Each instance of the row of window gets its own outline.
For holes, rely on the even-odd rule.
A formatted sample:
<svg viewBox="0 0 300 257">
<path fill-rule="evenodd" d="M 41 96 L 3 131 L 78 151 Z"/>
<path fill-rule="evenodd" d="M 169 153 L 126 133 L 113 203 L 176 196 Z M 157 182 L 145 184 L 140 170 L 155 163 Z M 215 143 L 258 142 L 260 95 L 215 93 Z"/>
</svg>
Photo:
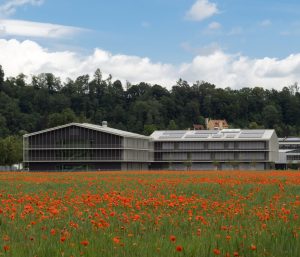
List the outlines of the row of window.
<svg viewBox="0 0 300 257">
<path fill-rule="evenodd" d="M 234 149 L 241 150 L 262 150 L 267 149 L 267 143 L 264 141 L 258 141 L 250 142 L 242 141 L 240 142 L 155 142 L 155 150 L 224 150 L 236 150 Z"/>
<path fill-rule="evenodd" d="M 287 160 L 292 160 L 290 161 L 295 160 L 300 160 L 300 155 L 287 155 Z"/>
<path fill-rule="evenodd" d="M 148 151 L 128 150 L 123 151 L 121 150 L 113 150 L 109 149 L 103 150 L 95 150 L 87 149 L 89 150 L 77 149 L 72 149 L 68 150 L 32 150 L 24 152 L 24 161 L 40 161 L 45 160 L 45 161 L 49 160 L 53 161 L 54 160 L 133 160 L 148 161 L 151 155 Z"/>
<path fill-rule="evenodd" d="M 71 150 L 46 150 L 38 151 L 40 150 L 25 151 L 24 156 L 24 161 L 45 160 L 118 160 L 122 159 L 122 151 L 120 150 L 79 150 L 73 149 Z"/>
<path fill-rule="evenodd" d="M 213 160 L 220 161 L 263 161 L 267 159 L 268 157 L 268 153 L 260 152 L 243 152 L 239 153 L 229 152 L 204 153 L 181 153 L 175 152 L 177 153 L 155 153 L 155 160 L 158 161 L 209 161 Z"/>
<path fill-rule="evenodd" d="M 298 144 L 279 144 L 279 149 L 300 149 L 300 143 Z"/>
</svg>

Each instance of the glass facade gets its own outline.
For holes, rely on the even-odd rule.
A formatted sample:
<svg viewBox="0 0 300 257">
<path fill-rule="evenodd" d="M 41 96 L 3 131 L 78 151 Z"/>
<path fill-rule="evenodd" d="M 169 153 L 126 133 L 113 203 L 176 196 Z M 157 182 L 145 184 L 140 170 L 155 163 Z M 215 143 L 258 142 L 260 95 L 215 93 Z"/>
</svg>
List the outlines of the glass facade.
<svg viewBox="0 0 300 257">
<path fill-rule="evenodd" d="M 78 168 L 83 167 L 90 169 L 99 169 L 96 167 L 105 167 L 115 169 L 122 169 L 121 164 L 116 166 L 114 162 L 139 162 L 141 163 L 149 161 L 149 140 L 142 138 L 130 138 L 123 136 L 84 127 L 73 125 L 63 127 L 30 135 L 24 138 L 23 162 L 30 170 L 33 167 L 39 167 L 36 169 L 42 169 L 46 168 L 57 169 L 57 164 L 54 168 L 53 164 L 58 162 L 59 170 L 63 170 L 65 168 L 77 166 Z M 37 165 L 37 163 L 45 163 L 45 165 Z M 114 161 L 110 166 L 107 163 Z M 100 163 L 106 162 L 106 164 L 100 165 Z"/>
</svg>

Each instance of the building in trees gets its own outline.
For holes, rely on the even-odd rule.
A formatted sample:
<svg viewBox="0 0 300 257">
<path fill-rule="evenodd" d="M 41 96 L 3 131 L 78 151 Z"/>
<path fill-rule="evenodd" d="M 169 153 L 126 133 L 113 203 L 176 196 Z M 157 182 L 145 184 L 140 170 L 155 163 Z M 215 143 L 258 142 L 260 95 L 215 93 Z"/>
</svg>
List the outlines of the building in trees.
<svg viewBox="0 0 300 257">
<path fill-rule="evenodd" d="M 299 169 L 300 167 L 300 138 L 294 137 L 289 137 L 287 138 L 280 138 L 278 139 L 279 143 L 279 158 L 277 162 L 276 163 L 276 168 L 279 169 L 289 169 L 287 168 Z"/>
<path fill-rule="evenodd" d="M 108 127 L 106 122 L 103 122 L 102 126 L 83 123 L 73 123 L 44 130 L 34 133 L 24 135 L 23 140 L 23 154 L 24 166 L 31 171 L 50 171 L 55 170 L 59 171 L 92 170 L 143 170 L 148 169 L 148 165 L 151 160 L 150 147 L 150 141 L 148 137 Z"/>
<path fill-rule="evenodd" d="M 151 166 L 154 169 L 188 170 L 186 169 L 197 170 L 210 170 L 215 169 L 226 170 L 231 169 L 252 170 L 261 170 L 273 168 L 274 164 L 278 157 L 278 141 L 277 136 L 274 130 L 251 130 L 229 129 L 221 130 L 188 130 L 166 131 L 156 131 L 150 136 L 154 142 L 154 161 Z"/>
<path fill-rule="evenodd" d="M 24 166 L 33 171 L 52 170 L 68 171 L 77 170 L 134 170 L 159 169 L 186 170 L 211 170 L 216 169 L 225 170 L 229 169 L 254 170 L 261 170 L 273 168 L 274 164 L 278 157 L 278 139 L 274 130 L 246 130 L 234 129 L 212 130 L 177 130 L 155 131 L 148 137 L 107 127 L 105 122 L 102 126 L 83 123 L 72 123 L 56 127 L 30 134 L 24 135 Z"/>
<path fill-rule="evenodd" d="M 205 120 L 206 129 L 211 130 L 217 130 L 228 129 L 228 124 L 226 120 L 214 120 L 207 118 Z"/>
</svg>

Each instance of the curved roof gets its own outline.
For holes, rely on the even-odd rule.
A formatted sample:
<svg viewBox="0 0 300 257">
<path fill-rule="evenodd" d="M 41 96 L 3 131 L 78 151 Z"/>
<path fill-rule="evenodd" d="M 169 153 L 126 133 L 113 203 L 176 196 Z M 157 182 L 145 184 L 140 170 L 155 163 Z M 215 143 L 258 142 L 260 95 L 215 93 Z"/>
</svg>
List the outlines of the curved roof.
<svg viewBox="0 0 300 257">
<path fill-rule="evenodd" d="M 55 130 L 71 126 L 76 126 L 94 130 L 107 133 L 124 137 L 138 138 L 143 139 L 149 139 L 149 137 L 142 135 L 125 131 L 112 128 L 105 126 L 96 125 L 87 123 L 71 123 L 51 128 L 24 135 L 24 137 L 28 137 L 39 134 Z"/>
</svg>

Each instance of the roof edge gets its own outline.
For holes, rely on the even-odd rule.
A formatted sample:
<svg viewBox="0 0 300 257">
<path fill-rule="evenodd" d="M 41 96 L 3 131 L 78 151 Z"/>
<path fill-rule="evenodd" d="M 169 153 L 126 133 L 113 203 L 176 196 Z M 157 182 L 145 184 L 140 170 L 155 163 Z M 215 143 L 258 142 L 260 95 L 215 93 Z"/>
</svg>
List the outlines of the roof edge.
<svg viewBox="0 0 300 257">
<path fill-rule="evenodd" d="M 36 132 L 30 133 L 23 135 L 24 138 L 44 133 L 55 130 L 67 127 L 74 125 L 80 127 L 97 131 L 100 131 L 104 133 L 108 133 L 119 136 L 124 137 L 134 138 L 149 139 L 150 137 L 143 135 L 132 133 L 132 135 L 124 135 L 121 133 L 116 132 L 118 131 L 107 131 L 107 129 L 101 129 L 101 125 L 96 125 L 98 127 L 92 127 L 88 125 L 89 123 L 79 123 L 73 122 L 71 123 L 70 123 L 54 127 L 42 130 Z M 91 125 L 95 125 L 96 124 L 89 124 Z"/>
</svg>

